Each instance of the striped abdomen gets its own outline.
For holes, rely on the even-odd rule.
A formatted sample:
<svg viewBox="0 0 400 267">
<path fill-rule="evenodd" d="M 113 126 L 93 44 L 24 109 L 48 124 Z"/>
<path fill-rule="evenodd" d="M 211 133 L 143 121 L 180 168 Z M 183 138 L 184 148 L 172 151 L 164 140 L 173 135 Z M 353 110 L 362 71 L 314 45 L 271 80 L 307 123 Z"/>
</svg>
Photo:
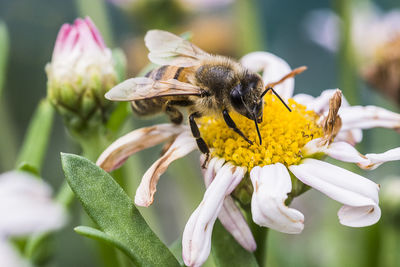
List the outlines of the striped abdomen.
<svg viewBox="0 0 400 267">
<path fill-rule="evenodd" d="M 170 99 L 167 97 L 156 97 L 158 98 L 153 98 L 133 101 L 131 102 L 132 110 L 137 114 L 141 116 L 152 115 L 162 112 L 165 108 L 166 102 Z M 185 71 L 183 67 L 179 67 L 175 66 L 165 65 L 151 71 L 144 76 L 151 78 L 155 80 L 161 80 L 176 79 L 183 82 L 187 82 Z"/>
</svg>

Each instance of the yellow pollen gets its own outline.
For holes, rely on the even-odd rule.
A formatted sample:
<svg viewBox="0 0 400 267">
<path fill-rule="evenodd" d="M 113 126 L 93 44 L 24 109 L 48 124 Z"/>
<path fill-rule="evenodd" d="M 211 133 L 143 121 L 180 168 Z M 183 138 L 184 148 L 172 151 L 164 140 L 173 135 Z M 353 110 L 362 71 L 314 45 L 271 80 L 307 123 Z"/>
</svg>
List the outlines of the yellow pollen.
<svg viewBox="0 0 400 267">
<path fill-rule="evenodd" d="M 306 143 L 313 139 L 323 136 L 323 130 L 317 123 L 318 116 L 315 112 L 306 110 L 305 106 L 297 103 L 291 98 L 288 103 L 293 112 L 289 112 L 281 102 L 274 95 L 268 94 L 263 98 L 265 102 L 263 116 L 263 122 L 259 124 L 262 140 L 262 145 L 260 145 L 254 122 L 239 114 L 234 112 L 230 113 L 238 128 L 254 143 L 251 145 L 226 125 L 223 118 L 204 117 L 199 120 L 201 135 L 210 148 L 212 156 L 218 156 L 238 166 L 247 167 L 248 171 L 257 166 L 263 166 L 280 162 L 286 166 L 298 164 L 302 158 L 302 154 L 301 150 Z"/>
</svg>

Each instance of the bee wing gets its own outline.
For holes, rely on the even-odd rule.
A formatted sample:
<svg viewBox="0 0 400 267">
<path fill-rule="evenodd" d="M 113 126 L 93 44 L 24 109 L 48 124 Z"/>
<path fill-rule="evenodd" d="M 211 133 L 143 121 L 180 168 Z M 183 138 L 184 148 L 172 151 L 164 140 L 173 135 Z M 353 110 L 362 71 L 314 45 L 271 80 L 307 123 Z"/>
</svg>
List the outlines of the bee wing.
<svg viewBox="0 0 400 267">
<path fill-rule="evenodd" d="M 209 54 L 205 52 L 190 42 L 169 32 L 160 30 L 149 30 L 144 39 L 146 45 L 150 52 L 148 56 L 151 62 L 160 65 L 172 65 L 182 67 L 187 67 L 194 66 L 199 64 L 199 59 L 209 56 Z"/>
<path fill-rule="evenodd" d="M 170 96 L 193 95 L 201 95 L 201 88 L 188 83 L 181 82 L 175 79 L 171 79 L 163 81 L 155 80 L 149 78 L 143 77 L 138 77 L 126 80 L 114 87 L 104 95 L 107 99 L 117 101 L 129 101 L 153 98 L 155 97 Z"/>
</svg>

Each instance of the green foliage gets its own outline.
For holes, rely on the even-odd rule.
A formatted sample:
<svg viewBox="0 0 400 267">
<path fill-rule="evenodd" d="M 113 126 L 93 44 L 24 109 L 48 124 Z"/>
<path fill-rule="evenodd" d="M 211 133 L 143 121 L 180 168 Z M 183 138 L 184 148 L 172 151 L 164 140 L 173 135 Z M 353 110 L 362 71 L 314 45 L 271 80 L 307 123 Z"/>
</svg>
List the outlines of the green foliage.
<svg viewBox="0 0 400 267">
<path fill-rule="evenodd" d="M 212 238 L 212 254 L 214 258 L 214 261 L 217 267 L 231 267 L 236 266 L 257 267 L 258 265 L 255 256 L 251 253 L 247 251 L 237 243 L 233 237 L 229 234 L 219 221 L 217 221 L 214 226 Z"/>
<path fill-rule="evenodd" d="M 76 230 L 80 233 L 105 242 L 114 246 L 122 250 L 133 262 L 137 266 L 180 266 L 172 254 L 168 249 L 151 230 L 129 197 L 110 175 L 88 160 L 80 156 L 69 154 L 62 154 L 62 164 L 66 178 L 71 188 L 92 220 L 99 226 L 100 230 L 78 227 Z"/>
</svg>

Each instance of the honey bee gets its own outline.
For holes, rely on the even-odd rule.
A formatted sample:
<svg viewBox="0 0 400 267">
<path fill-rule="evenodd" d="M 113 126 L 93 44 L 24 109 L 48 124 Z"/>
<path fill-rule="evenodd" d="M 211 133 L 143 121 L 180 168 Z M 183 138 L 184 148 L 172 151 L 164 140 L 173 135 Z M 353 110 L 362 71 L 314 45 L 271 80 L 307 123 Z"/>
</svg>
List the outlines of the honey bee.
<svg viewBox="0 0 400 267">
<path fill-rule="evenodd" d="M 131 105 L 134 112 L 142 116 L 165 112 L 173 123 L 178 124 L 182 123 L 183 116 L 178 107 L 186 107 L 189 111 L 189 123 L 191 131 L 197 143 L 199 150 L 206 155 L 206 163 L 209 156 L 209 148 L 202 138 L 195 119 L 205 116 L 222 116 L 228 127 L 245 139 L 249 144 L 253 144 L 236 125 L 229 113 L 235 111 L 250 120 L 254 121 L 261 145 L 262 141 L 258 125 L 262 120 L 264 102 L 263 97 L 267 92 L 272 91 L 286 107 L 291 112 L 289 107 L 274 90 L 273 86 L 305 70 L 305 66 L 295 69 L 279 81 L 264 86 L 261 76 L 248 70 L 239 63 L 227 57 L 208 54 L 190 42 L 169 32 L 158 30 L 150 30 L 145 37 L 145 43 L 150 52 L 148 56 L 150 61 L 161 66 L 146 74 L 146 76 L 128 79 L 111 89 L 105 96 L 108 100 L 121 101 L 131 101 Z"/>
</svg>

